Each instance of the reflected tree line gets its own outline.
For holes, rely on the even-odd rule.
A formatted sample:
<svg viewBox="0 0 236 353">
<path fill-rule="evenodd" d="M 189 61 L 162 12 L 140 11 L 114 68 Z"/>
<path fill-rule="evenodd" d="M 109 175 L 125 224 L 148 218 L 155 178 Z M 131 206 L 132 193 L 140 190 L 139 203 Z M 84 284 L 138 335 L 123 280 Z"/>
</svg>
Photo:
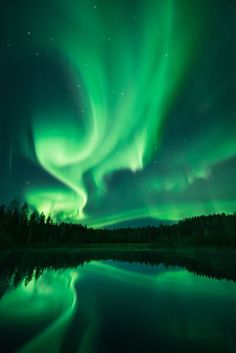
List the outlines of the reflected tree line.
<svg viewBox="0 0 236 353">
<path fill-rule="evenodd" d="M 108 249 L 100 249 L 78 250 L 64 249 L 51 251 L 39 249 L 22 251 L 18 250 L 10 251 L 5 250 L 0 256 L 0 297 L 3 296 L 8 289 L 17 287 L 23 281 L 26 286 L 32 279 L 36 280 L 47 270 L 51 270 L 55 271 L 70 268 L 75 268 L 95 260 L 100 261 L 110 260 L 144 264 L 150 266 L 156 266 L 162 264 L 166 266 L 178 266 L 187 270 L 192 273 L 210 278 L 224 279 L 236 281 L 236 262 L 235 249 L 204 249 L 200 248 L 190 249 L 149 249 L 136 251 L 130 250 Z"/>
<path fill-rule="evenodd" d="M 79 224 L 65 223 L 55 223 L 50 215 L 40 214 L 36 211 L 30 211 L 27 202 L 20 206 L 18 202 L 14 201 L 7 205 L 0 205 L 0 247 L 4 248 L 15 247 L 53 247 L 76 246 L 84 244 L 111 244 L 126 243 L 149 244 L 152 246 L 224 246 L 231 247 L 236 245 L 236 213 L 227 216 L 225 213 L 206 216 L 200 216 L 184 219 L 175 224 L 167 225 L 161 225 L 158 227 L 151 226 L 135 228 L 105 229 L 93 229 Z"/>
</svg>

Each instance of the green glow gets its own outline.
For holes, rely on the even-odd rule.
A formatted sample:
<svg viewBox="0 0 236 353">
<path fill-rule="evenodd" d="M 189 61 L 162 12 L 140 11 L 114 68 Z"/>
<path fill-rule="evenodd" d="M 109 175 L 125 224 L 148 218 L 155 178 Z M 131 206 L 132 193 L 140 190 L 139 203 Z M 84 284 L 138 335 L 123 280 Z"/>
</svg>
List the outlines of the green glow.
<svg viewBox="0 0 236 353">
<path fill-rule="evenodd" d="M 67 220 L 97 226 L 104 226 L 127 220 L 148 217 L 156 219 L 173 220 L 192 215 L 235 210 L 235 200 L 218 199 L 214 196 L 201 202 L 187 201 L 184 203 L 177 198 L 189 190 L 196 180 L 208 178 L 214 165 L 234 156 L 236 136 L 234 131 L 224 135 L 224 139 L 210 144 L 205 136 L 197 136 L 181 155 L 174 155 L 168 163 L 180 172 L 171 172 L 162 177 L 158 170 L 150 174 L 147 170 L 157 158 L 162 146 L 166 124 L 199 48 L 199 38 L 203 39 L 207 21 L 208 6 L 203 4 L 195 5 L 194 1 L 182 2 L 173 0 L 161 1 L 137 1 L 127 17 L 127 6 L 132 6 L 124 0 L 112 1 L 110 5 L 105 7 L 98 1 L 90 2 L 86 0 L 65 2 L 61 0 L 54 5 L 64 14 L 60 26 L 53 21 L 48 21 L 39 33 L 36 27 L 34 40 L 41 48 L 54 50 L 62 60 L 72 103 L 62 99 L 49 100 L 32 108 L 31 125 L 35 155 L 25 141 L 22 142 L 27 157 L 36 160 L 45 171 L 56 179 L 62 185 L 57 187 L 48 185 L 44 188 L 37 185 L 30 186 L 25 192 L 25 199 L 34 207 L 40 211 L 49 212 L 59 220 Z M 107 179 L 122 171 L 129 171 L 134 178 L 142 175 L 137 186 L 129 196 L 129 206 L 122 201 L 120 195 L 109 204 L 109 195 L 117 189 L 108 190 Z M 159 193 L 166 193 L 166 202 L 160 201 Z M 130 202 L 131 198 L 135 199 L 138 193 L 140 202 Z M 151 203 L 148 192 L 154 195 Z M 90 209 L 91 203 L 95 209 L 94 214 Z M 50 42 L 48 33 L 54 33 Z M 170 204 L 171 198 L 176 199 Z"/>
<path fill-rule="evenodd" d="M 76 272 L 69 269 L 65 271 L 51 272 L 45 272 L 38 281 L 32 280 L 26 288 L 23 282 L 16 290 L 10 292 L 1 300 L 0 305 L 1 318 L 6 324 L 13 322 L 18 325 L 36 325 L 46 317 L 49 317 L 48 327 L 44 329 L 42 333 L 40 331 L 35 339 L 26 344 L 19 352 L 36 352 L 44 350 L 46 351 L 57 352 L 61 344 L 61 340 L 66 329 L 74 313 L 77 303 L 76 294 L 74 288 L 74 284 L 78 276 Z"/>
<path fill-rule="evenodd" d="M 162 286 L 168 291 L 182 294 L 188 292 L 190 293 L 196 291 L 204 293 L 204 295 L 212 295 L 221 297 L 223 295 L 234 298 L 235 294 L 230 291 L 236 292 L 235 283 L 224 281 L 223 286 L 221 286 L 221 280 L 209 280 L 209 278 L 194 275 L 186 270 L 181 268 L 162 272 L 161 273 L 151 274 L 137 272 L 133 272 L 131 266 L 130 270 L 120 268 L 114 265 L 94 261 L 93 263 L 89 264 L 86 269 L 87 275 L 91 271 L 97 273 L 101 276 L 111 277 L 113 280 L 125 282 L 134 285 L 150 288 L 154 288 L 158 291 Z M 207 285 L 211 282 L 210 286 Z"/>
<path fill-rule="evenodd" d="M 49 189 L 43 188 L 43 190 L 38 189 L 32 193 L 33 192 L 26 193 L 26 197 L 30 205 L 37 205 L 37 209 L 40 213 L 43 212 L 47 214 L 51 213 L 60 215 L 60 218 L 63 219 L 63 218 L 68 219 L 73 218 L 77 216 L 78 200 L 76 194 L 71 191 L 65 190 L 60 189 L 62 188 L 51 188 Z M 63 209 L 63 213 L 61 215 L 60 213 Z"/>
<path fill-rule="evenodd" d="M 70 344 L 68 340 L 79 343 L 71 346 L 77 347 L 77 353 L 98 352 L 97 339 L 105 344 L 109 343 L 103 326 L 110 325 L 114 331 L 117 327 L 117 318 L 125 331 L 130 333 L 134 330 L 140 333 L 140 340 L 146 337 L 147 331 L 159 342 L 157 335 L 163 334 L 165 340 L 170 336 L 174 341 L 180 338 L 201 341 L 204 337 L 204 343 L 211 345 L 212 334 L 215 338 L 219 333 L 222 340 L 233 334 L 229 329 L 234 314 L 230 315 L 229 310 L 235 311 L 235 305 L 236 285 L 231 281 L 211 279 L 195 275 L 181 268 L 171 267 L 167 269 L 162 265 L 152 267 L 123 263 L 107 263 L 94 261 L 81 267 L 60 271 L 45 271 L 38 281 L 32 280 L 25 288 L 23 283 L 6 293 L 0 302 L 0 308 L 1 322 L 7 327 L 13 325 L 16 331 L 22 326 L 26 332 L 31 325 L 37 327 L 41 321 L 45 323 L 42 329 L 27 341 L 17 352 L 25 353 L 50 351 L 54 353 L 61 352 L 66 343 L 66 348 L 70 351 Z M 131 328 L 128 322 L 130 315 L 136 315 Z M 151 323 L 151 331 L 144 323 L 148 318 Z M 132 341 L 132 336 L 125 338 L 126 342 Z M 204 317 L 201 311 L 204 307 Z M 123 317 L 128 321 L 122 322 Z"/>
<path fill-rule="evenodd" d="M 229 213 L 236 208 L 236 201 L 229 201 L 218 203 L 217 204 L 212 201 L 207 203 L 206 202 L 190 204 L 164 204 L 158 207 L 152 207 L 148 208 L 138 209 L 131 211 L 123 212 L 114 216 L 106 217 L 97 219 L 96 217 L 88 218 L 86 220 L 86 224 L 92 227 L 99 228 L 105 227 L 107 224 L 112 225 L 118 224 L 122 222 L 126 222 L 130 220 L 137 220 L 143 217 L 154 219 L 159 219 L 165 221 L 177 221 L 186 217 L 198 216 L 202 215 L 215 214 L 221 213 L 223 209 L 225 213 Z"/>
</svg>

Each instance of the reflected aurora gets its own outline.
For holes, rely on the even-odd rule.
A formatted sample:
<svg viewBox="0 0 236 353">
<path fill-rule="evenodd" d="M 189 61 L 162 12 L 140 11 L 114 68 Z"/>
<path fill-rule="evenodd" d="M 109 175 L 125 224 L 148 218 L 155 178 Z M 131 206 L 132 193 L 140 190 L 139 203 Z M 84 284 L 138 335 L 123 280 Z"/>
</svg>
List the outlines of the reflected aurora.
<svg viewBox="0 0 236 353">
<path fill-rule="evenodd" d="M 23 327 L 27 329 L 28 325 L 40 327 L 40 321 L 47 319 L 42 330 L 36 333 L 17 351 L 21 353 L 40 352 L 50 351 L 55 353 L 73 349 L 78 353 L 97 352 L 100 341 L 98 337 L 102 338 L 105 347 L 110 344 L 105 328 L 107 324 L 119 330 L 123 329 L 131 335 L 126 341 L 132 340 L 133 330 L 141 335 L 140 340 L 150 334 L 150 329 L 144 325 L 145 319 L 152 322 L 152 338 L 163 344 L 161 337 L 163 333 L 165 338 L 171 337 L 178 344 L 178 339 L 199 341 L 203 340 L 211 348 L 215 345 L 211 342 L 212 334 L 216 340 L 216 335 L 220 332 L 224 332 L 225 328 L 220 321 L 214 321 L 212 312 L 213 308 L 216 316 L 222 315 L 220 307 L 225 305 L 227 314 L 228 302 L 235 308 L 235 283 L 230 281 L 211 279 L 193 274 L 182 268 L 176 267 L 165 268 L 162 264 L 156 267 L 149 267 L 135 264 L 92 261 L 88 264 L 72 269 L 54 271 L 46 270 L 37 281 L 33 278 L 26 288 L 22 282 L 17 289 L 12 289 L 4 295 L 0 302 L 1 321 L 6 327 L 14 324 L 16 328 Z M 130 315 L 136 315 L 133 325 L 129 326 Z M 206 314 L 203 317 L 201 311 L 207 304 Z M 218 310 L 214 308 L 215 302 L 219 303 Z M 224 335 L 219 335 L 221 345 L 223 340 Z M 229 318 L 226 313 L 224 319 L 227 323 Z M 122 321 L 123 314 L 127 322 Z M 105 322 L 112 318 L 112 322 Z M 171 312 L 167 309 L 169 304 Z M 144 313 L 142 307 L 146 308 Z"/>
<path fill-rule="evenodd" d="M 18 352 L 24 353 L 45 351 L 58 352 L 61 344 L 61 340 L 72 317 L 75 311 L 77 303 L 76 293 L 74 287 L 78 275 L 75 271 L 68 269 L 69 270 L 56 272 L 46 271 L 38 280 L 32 279 L 26 287 L 23 281 L 17 289 L 8 293 L 0 302 L 0 309 L 2 321 L 7 327 L 13 325 L 25 326 L 26 331 L 31 326 L 39 326 L 42 321 L 44 324 L 43 330 L 36 333 L 35 337 L 22 348 Z"/>
</svg>

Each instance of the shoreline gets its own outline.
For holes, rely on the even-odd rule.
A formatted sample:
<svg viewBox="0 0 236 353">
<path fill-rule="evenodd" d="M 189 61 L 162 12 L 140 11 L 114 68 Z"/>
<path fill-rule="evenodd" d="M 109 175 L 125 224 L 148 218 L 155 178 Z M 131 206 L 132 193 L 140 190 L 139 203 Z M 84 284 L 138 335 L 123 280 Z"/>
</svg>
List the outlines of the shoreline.
<svg viewBox="0 0 236 353">
<path fill-rule="evenodd" d="M 162 247 L 155 246 L 148 244 L 134 244 L 136 243 L 124 244 L 120 243 L 116 244 L 111 244 L 81 244 L 80 246 L 72 247 L 74 246 L 60 247 L 47 247 L 43 246 L 29 247 L 24 248 L 22 247 L 18 247 L 4 248 L 0 249 L 0 253 L 15 252 L 49 252 L 47 251 L 56 252 L 80 252 L 93 250 L 102 251 L 134 251 L 132 252 L 139 251 L 162 252 L 169 251 L 167 252 L 196 251 L 236 251 L 236 247 L 232 247 L 208 246 L 194 246 Z"/>
</svg>

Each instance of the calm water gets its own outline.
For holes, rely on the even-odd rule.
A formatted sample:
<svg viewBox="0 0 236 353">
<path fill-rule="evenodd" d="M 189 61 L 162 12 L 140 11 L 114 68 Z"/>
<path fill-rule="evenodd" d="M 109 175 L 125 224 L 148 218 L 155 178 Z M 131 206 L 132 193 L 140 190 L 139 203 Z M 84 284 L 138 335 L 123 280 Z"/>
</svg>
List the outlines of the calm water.
<svg viewBox="0 0 236 353">
<path fill-rule="evenodd" d="M 231 281 L 212 279 L 194 274 L 181 267 L 160 265 L 152 266 L 142 264 L 114 261 L 94 261 L 72 268 L 55 270 L 45 269 L 41 274 L 37 272 L 36 278 L 28 275 L 15 286 L 10 278 L 8 288 L 0 300 L 0 352 L 51 352 L 70 353 L 79 352 L 83 353 L 178 352 L 236 352 L 236 283 Z"/>
</svg>

